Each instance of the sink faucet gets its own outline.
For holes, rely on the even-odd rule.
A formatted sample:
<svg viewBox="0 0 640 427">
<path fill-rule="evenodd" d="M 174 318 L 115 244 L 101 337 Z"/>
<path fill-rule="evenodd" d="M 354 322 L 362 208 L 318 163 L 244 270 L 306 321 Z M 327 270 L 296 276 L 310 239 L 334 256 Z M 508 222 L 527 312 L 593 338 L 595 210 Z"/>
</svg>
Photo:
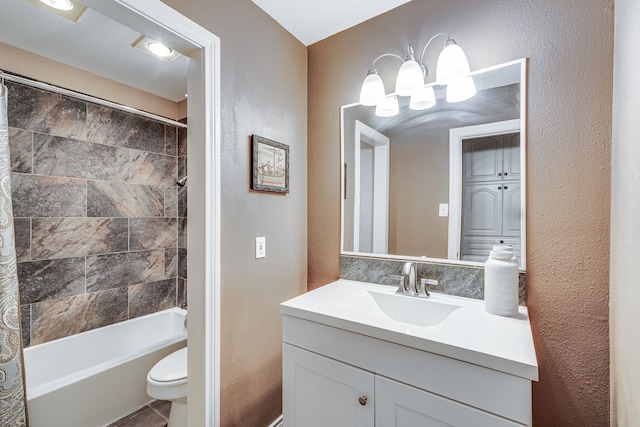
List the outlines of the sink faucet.
<svg viewBox="0 0 640 427">
<path fill-rule="evenodd" d="M 416 271 L 415 264 L 411 262 L 406 262 L 403 266 L 402 272 L 402 276 L 408 277 L 409 281 L 407 290 L 406 279 L 404 282 L 404 292 L 409 293 L 415 295 L 418 293 L 416 286 Z"/>
<path fill-rule="evenodd" d="M 437 285 L 438 281 L 422 278 L 419 284 L 417 283 L 416 274 L 416 268 L 415 263 L 410 262 L 406 262 L 403 266 L 401 275 L 397 276 L 391 276 L 392 279 L 396 279 L 400 281 L 400 286 L 396 292 L 397 294 L 427 298 L 430 296 L 427 285 Z"/>
</svg>

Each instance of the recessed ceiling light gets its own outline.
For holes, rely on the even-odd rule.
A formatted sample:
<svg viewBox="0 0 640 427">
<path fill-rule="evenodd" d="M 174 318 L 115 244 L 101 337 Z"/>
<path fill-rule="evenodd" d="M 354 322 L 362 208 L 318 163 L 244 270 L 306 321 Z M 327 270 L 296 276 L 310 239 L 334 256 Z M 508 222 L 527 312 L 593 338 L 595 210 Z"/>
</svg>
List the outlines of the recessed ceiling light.
<svg viewBox="0 0 640 427">
<path fill-rule="evenodd" d="M 87 7 L 74 0 L 26 0 L 35 5 L 67 19 L 73 22 L 77 22 L 87 9 Z"/>
<path fill-rule="evenodd" d="M 74 6 L 70 0 L 39 0 L 46 5 L 58 10 L 67 11 L 73 10 Z"/>
<path fill-rule="evenodd" d="M 154 42 L 147 43 L 147 48 L 155 55 L 161 57 L 167 57 L 171 55 L 173 51 L 172 49 L 159 42 Z"/>
<path fill-rule="evenodd" d="M 173 49 L 156 40 L 153 40 L 145 36 L 140 36 L 131 46 L 139 50 L 155 57 L 163 60 L 167 62 L 172 62 L 177 58 L 182 55 Z"/>
</svg>

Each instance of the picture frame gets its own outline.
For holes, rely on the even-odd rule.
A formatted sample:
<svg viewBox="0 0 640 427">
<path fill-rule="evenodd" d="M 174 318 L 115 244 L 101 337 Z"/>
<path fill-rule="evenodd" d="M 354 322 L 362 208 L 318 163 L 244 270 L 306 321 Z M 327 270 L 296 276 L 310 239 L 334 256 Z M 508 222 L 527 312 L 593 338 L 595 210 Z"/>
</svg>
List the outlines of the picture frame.
<svg viewBox="0 0 640 427">
<path fill-rule="evenodd" d="M 260 191 L 288 194 L 289 192 L 289 146 L 257 135 L 252 135 L 252 177 L 251 190 Z"/>
</svg>

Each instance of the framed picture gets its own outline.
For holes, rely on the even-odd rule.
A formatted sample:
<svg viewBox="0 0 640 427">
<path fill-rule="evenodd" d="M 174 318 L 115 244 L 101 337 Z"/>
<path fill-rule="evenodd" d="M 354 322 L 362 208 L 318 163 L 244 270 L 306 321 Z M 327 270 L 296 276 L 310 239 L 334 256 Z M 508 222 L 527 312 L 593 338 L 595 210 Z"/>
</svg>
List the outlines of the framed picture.
<svg viewBox="0 0 640 427">
<path fill-rule="evenodd" d="M 252 190 L 282 193 L 289 193 L 289 146 L 256 135 L 252 135 Z"/>
</svg>

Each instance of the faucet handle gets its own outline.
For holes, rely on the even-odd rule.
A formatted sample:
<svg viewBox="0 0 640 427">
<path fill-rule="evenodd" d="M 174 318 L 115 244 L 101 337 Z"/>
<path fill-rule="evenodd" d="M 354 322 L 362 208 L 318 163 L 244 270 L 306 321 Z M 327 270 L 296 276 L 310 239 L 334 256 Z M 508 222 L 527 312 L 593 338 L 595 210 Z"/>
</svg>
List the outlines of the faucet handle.
<svg viewBox="0 0 640 427">
<path fill-rule="evenodd" d="M 428 298 L 430 295 L 427 285 L 437 286 L 439 281 L 432 279 L 421 278 L 420 281 L 420 285 L 418 293 L 418 295 L 424 297 Z"/>
<path fill-rule="evenodd" d="M 406 294 L 408 290 L 407 285 L 406 276 L 402 275 L 390 275 L 389 278 L 391 279 L 399 282 L 399 286 L 397 291 L 395 292 L 397 293 Z"/>
</svg>

